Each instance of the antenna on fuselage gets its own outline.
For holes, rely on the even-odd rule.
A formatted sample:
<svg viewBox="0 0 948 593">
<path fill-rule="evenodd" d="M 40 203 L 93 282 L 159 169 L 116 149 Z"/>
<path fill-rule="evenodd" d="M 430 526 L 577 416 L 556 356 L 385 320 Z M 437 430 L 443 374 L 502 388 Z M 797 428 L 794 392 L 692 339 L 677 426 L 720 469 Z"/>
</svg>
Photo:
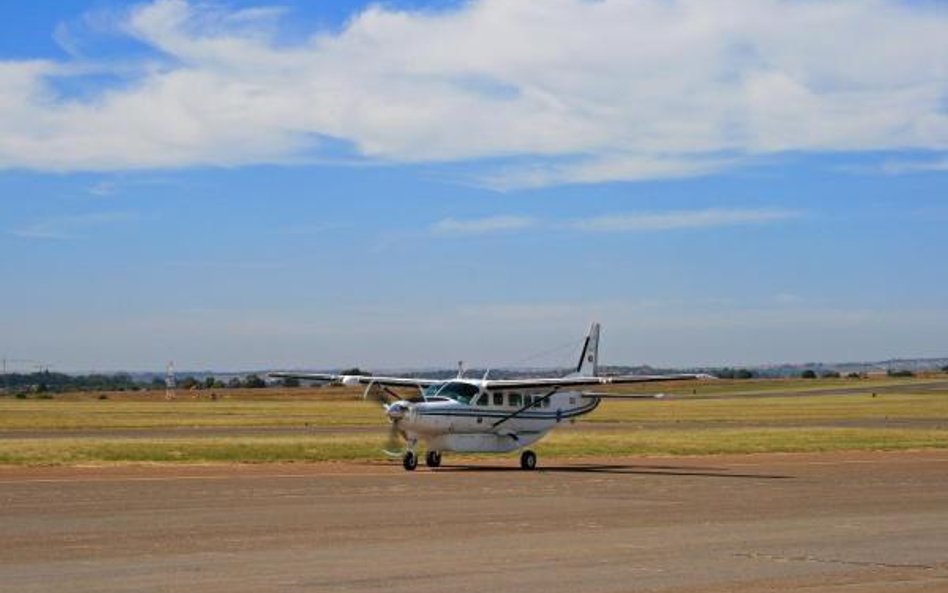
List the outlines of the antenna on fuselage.
<svg viewBox="0 0 948 593">
<path fill-rule="evenodd" d="M 459 360 L 458 363 L 458 371 L 457 378 L 459 379 L 463 379 L 464 365 L 463 361 Z"/>
</svg>

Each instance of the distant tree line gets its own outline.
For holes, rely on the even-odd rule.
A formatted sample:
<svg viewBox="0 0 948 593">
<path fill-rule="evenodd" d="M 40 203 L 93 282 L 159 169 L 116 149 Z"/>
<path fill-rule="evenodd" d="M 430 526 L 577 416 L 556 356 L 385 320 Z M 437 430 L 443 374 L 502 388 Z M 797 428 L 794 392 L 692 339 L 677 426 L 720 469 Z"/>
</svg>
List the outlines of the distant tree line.
<svg viewBox="0 0 948 593">
<path fill-rule="evenodd" d="M 141 389 L 142 385 L 138 383 L 127 373 L 105 374 L 71 375 L 57 372 L 42 371 L 31 373 L 10 373 L 3 375 L 0 379 L 0 386 L 11 391 L 32 391 L 36 393 L 101 390 L 117 391 Z"/>
<path fill-rule="evenodd" d="M 145 389 L 165 389 L 165 378 L 159 377 L 137 381 L 127 373 L 74 375 L 47 371 L 29 373 L 10 373 L 0 376 L 0 389 L 12 394 L 27 392 L 45 394 L 86 391 L 135 391 Z M 243 377 L 233 377 L 226 381 L 210 376 L 199 379 L 190 375 L 176 379 L 176 389 L 187 390 L 241 388 L 264 388 L 268 386 L 267 382 L 257 374 L 249 374 Z M 297 387 L 300 383 L 295 379 L 286 379 L 281 384 L 288 387 Z"/>
<path fill-rule="evenodd" d="M 807 369 L 801 372 L 800 377 L 804 379 L 816 379 L 817 377 L 824 378 L 839 378 L 842 376 L 840 372 L 833 370 L 827 370 L 819 373 L 812 369 Z M 846 377 L 853 378 L 858 378 L 862 376 L 857 373 L 849 373 Z"/>
<path fill-rule="evenodd" d="M 268 386 L 265 380 L 256 374 L 249 374 L 242 378 L 238 377 L 232 377 L 225 382 L 221 379 L 209 375 L 202 380 L 189 375 L 176 380 L 176 388 L 184 390 L 190 390 L 238 388 L 264 388 Z M 164 380 L 156 377 L 152 382 L 157 386 L 164 387 Z"/>
<path fill-rule="evenodd" d="M 751 379 L 755 377 L 754 371 L 744 368 L 724 368 L 712 371 L 715 376 L 721 379 Z"/>
</svg>

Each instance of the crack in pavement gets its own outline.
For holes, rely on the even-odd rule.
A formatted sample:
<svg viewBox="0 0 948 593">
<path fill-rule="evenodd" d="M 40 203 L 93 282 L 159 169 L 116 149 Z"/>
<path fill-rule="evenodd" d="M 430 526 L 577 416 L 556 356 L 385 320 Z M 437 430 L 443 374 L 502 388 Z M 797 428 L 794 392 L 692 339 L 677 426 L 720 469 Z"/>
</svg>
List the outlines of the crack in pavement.
<svg viewBox="0 0 948 593">
<path fill-rule="evenodd" d="M 782 562 L 802 562 L 878 568 L 897 569 L 907 569 L 936 570 L 936 566 L 924 564 L 908 564 L 836 559 L 828 558 L 822 558 L 808 555 L 794 556 L 786 556 L 782 555 L 752 552 L 750 553 L 736 553 L 731 555 L 735 557 L 754 559 L 761 559 Z"/>
</svg>

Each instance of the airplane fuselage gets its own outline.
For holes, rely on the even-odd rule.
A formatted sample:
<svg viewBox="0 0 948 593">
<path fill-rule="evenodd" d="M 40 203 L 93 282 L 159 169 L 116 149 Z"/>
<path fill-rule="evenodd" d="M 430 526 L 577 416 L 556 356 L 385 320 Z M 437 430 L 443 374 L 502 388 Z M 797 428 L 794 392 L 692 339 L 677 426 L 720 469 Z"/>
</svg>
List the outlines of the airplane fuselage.
<svg viewBox="0 0 948 593">
<path fill-rule="evenodd" d="M 480 381 L 457 379 L 427 388 L 419 398 L 394 403 L 390 409 L 401 411 L 399 427 L 408 439 L 424 441 L 429 450 L 463 452 L 505 452 L 522 448 L 542 438 L 547 432 L 561 424 L 593 411 L 601 401 L 597 398 L 587 397 L 576 391 L 540 390 L 486 390 Z"/>
</svg>

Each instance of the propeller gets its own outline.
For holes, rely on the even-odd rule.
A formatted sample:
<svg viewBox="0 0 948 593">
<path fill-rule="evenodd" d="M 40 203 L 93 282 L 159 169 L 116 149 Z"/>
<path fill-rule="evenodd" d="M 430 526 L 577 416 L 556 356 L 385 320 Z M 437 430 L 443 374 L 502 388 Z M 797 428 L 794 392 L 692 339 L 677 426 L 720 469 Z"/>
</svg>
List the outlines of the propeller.
<svg viewBox="0 0 948 593">
<path fill-rule="evenodd" d="M 404 451 L 404 447 L 402 443 L 402 432 L 399 426 L 399 421 L 408 413 L 410 406 L 407 402 L 402 401 L 398 401 L 389 405 L 385 405 L 386 415 L 390 422 L 390 426 L 385 447 L 382 452 L 392 457 L 400 457 Z"/>
<path fill-rule="evenodd" d="M 395 458 L 401 457 L 404 451 L 402 431 L 399 426 L 399 421 L 408 413 L 410 406 L 403 398 L 387 387 L 373 383 L 368 386 L 363 395 L 364 400 L 377 402 L 383 409 L 390 423 L 383 451 L 386 455 Z M 389 403 L 388 398 L 394 398 L 395 402 Z"/>
<path fill-rule="evenodd" d="M 383 453 L 390 457 L 395 458 L 401 457 L 403 453 L 404 447 L 399 429 L 396 421 L 391 421 L 385 445 L 383 449 Z"/>
</svg>

